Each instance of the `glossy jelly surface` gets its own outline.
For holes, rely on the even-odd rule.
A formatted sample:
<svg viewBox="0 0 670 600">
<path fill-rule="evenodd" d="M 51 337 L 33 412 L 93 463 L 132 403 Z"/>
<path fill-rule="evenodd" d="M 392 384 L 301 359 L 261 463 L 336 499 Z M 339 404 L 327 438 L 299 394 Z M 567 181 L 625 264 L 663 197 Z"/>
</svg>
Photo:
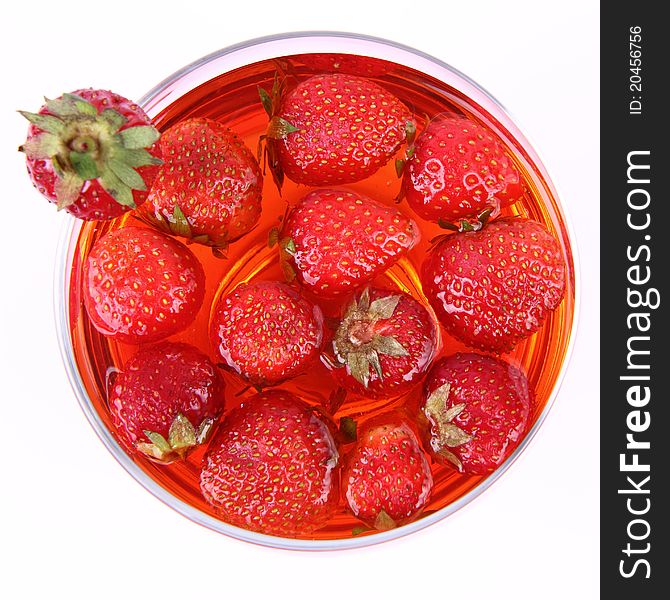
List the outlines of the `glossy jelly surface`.
<svg viewBox="0 0 670 600">
<path fill-rule="evenodd" d="M 493 130 L 503 139 L 527 189 L 522 200 L 502 212 L 506 215 L 520 215 L 543 223 L 560 243 L 568 269 L 565 298 L 538 331 L 503 357 L 525 371 L 536 397 L 532 420 L 541 415 L 559 377 L 568 351 L 573 324 L 575 303 L 574 270 L 566 225 L 551 186 L 525 149 L 498 120 L 462 92 L 417 71 L 391 62 L 363 74 L 399 97 L 416 114 L 420 131 L 427 119 L 444 112 L 458 113 Z M 323 70 L 331 61 L 307 61 L 298 56 L 258 62 L 212 78 L 166 106 L 154 119 L 160 131 L 193 116 L 214 118 L 236 132 L 254 152 L 267 124 L 267 116 L 259 100 L 258 86 L 270 89 L 278 67 L 285 72 L 291 86 Z M 292 205 L 311 189 L 286 180 L 280 195 L 268 170 L 264 181 L 262 215 L 256 228 L 229 246 L 225 259 L 213 255 L 210 248 L 193 243 L 189 246 L 203 265 L 206 276 L 205 300 L 192 326 L 168 339 L 191 343 L 213 357 L 208 335 L 211 310 L 217 298 L 243 281 L 283 279 L 276 248 L 268 247 L 268 233 Z M 91 324 L 81 302 L 81 266 L 97 240 L 109 230 L 129 226 L 149 226 L 130 214 L 106 223 L 87 222 L 80 228 L 70 269 L 69 309 L 71 341 L 77 368 L 90 402 L 104 425 L 114 434 L 107 404 L 107 390 L 115 373 L 138 348 L 101 336 Z M 404 290 L 427 306 L 417 274 L 434 238 L 446 231 L 414 215 L 406 203 L 394 204 L 401 186 L 392 160 L 370 177 L 347 187 L 394 206 L 415 219 L 421 231 L 421 241 L 406 256 L 374 281 L 373 285 Z M 137 454 L 131 458 L 151 478 L 172 495 L 204 513 L 217 517 L 200 492 L 199 477 L 205 448 L 199 448 L 182 461 L 163 466 Z M 480 484 L 483 477 L 465 476 L 447 467 L 433 464 L 434 489 L 424 516 L 449 505 Z M 422 387 L 418 385 L 407 393 L 389 400 L 368 399 L 350 395 L 332 416 L 335 422 L 345 415 L 364 421 L 387 409 L 416 406 Z M 311 403 L 327 406 L 330 394 L 338 386 L 324 365 L 317 362 L 308 372 L 280 385 Z M 339 509 L 327 525 L 304 539 L 330 540 L 375 533 L 355 531 L 361 523 L 346 511 L 346 502 L 340 501 Z M 256 391 L 232 373 L 222 372 L 226 382 L 226 411 L 231 409 Z M 312 296 L 327 316 L 338 316 L 344 301 L 326 301 Z M 443 332 L 440 356 L 467 349 Z M 402 158 L 403 147 L 395 158 Z"/>
</svg>

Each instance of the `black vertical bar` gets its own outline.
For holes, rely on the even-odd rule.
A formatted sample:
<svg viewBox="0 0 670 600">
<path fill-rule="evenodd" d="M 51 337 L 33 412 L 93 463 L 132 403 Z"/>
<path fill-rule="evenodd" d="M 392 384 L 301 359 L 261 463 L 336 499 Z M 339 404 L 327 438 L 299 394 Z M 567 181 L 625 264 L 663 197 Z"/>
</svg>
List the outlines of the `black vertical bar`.
<svg viewBox="0 0 670 600">
<path fill-rule="evenodd" d="M 670 231 L 667 217 L 670 198 L 670 127 L 668 121 L 670 70 L 670 32 L 661 13 L 664 4 L 640 0 L 628 3 L 601 3 L 601 408 L 601 586 L 603 598 L 670 598 L 670 558 L 668 520 L 670 509 L 670 337 L 665 315 L 670 304 L 667 281 L 670 268 Z"/>
</svg>

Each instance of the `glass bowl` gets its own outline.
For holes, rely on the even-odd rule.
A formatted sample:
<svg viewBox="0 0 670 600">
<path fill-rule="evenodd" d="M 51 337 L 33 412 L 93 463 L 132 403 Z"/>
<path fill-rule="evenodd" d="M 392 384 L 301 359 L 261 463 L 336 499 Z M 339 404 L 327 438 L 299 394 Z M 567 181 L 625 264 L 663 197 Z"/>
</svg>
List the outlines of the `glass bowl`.
<svg viewBox="0 0 670 600">
<path fill-rule="evenodd" d="M 55 295 L 55 315 L 62 358 L 72 387 L 86 417 L 103 443 L 128 473 L 157 498 L 194 522 L 237 539 L 272 547 L 299 550 L 329 550 L 361 547 L 394 539 L 425 528 L 457 511 L 483 492 L 501 476 L 528 445 L 543 422 L 555 399 L 569 361 L 574 339 L 579 303 L 574 237 L 548 173 L 531 145 L 502 106 L 485 90 L 461 73 L 439 60 L 415 50 L 390 41 L 355 34 L 328 32 L 305 32 L 278 35 L 253 40 L 223 49 L 204 57 L 181 69 L 152 89 L 138 102 L 152 119 L 185 94 L 217 76 L 259 61 L 290 55 L 314 53 L 336 53 L 355 54 L 388 60 L 419 71 L 449 86 L 466 96 L 505 128 L 541 180 L 546 193 L 552 200 L 550 210 L 552 219 L 560 224 L 559 234 L 572 259 L 570 288 L 573 292 L 571 322 L 564 339 L 561 365 L 546 403 L 525 437 L 504 464 L 457 500 L 404 526 L 372 535 L 339 539 L 315 540 L 282 538 L 257 533 L 232 526 L 194 507 L 178 498 L 143 471 L 118 444 L 91 401 L 76 362 L 71 327 L 71 312 L 80 308 L 71 304 L 70 281 L 82 222 L 67 216 L 56 258 L 54 287 Z"/>
</svg>

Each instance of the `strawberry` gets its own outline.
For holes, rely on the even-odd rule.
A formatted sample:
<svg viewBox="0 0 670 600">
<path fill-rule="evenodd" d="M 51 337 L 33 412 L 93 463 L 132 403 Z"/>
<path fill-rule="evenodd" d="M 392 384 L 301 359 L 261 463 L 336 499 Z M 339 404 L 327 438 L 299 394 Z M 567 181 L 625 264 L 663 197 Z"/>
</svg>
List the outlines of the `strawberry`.
<svg viewBox="0 0 670 600">
<path fill-rule="evenodd" d="M 228 415 L 211 444 L 200 477 L 200 484 L 203 495 L 225 521 L 233 525 L 267 534 L 291 537 L 310 533 L 324 525 L 336 508 L 338 493 L 338 453 L 329 424 L 313 409 L 288 391 L 273 390 L 259 394 L 245 401 Z"/>
<path fill-rule="evenodd" d="M 159 135 L 148 117 L 138 105 L 110 91 L 83 89 L 46 102 L 37 113 L 20 112 L 30 123 L 27 140 L 19 149 L 25 153 L 28 171 L 34 186 L 51 202 L 82 220 L 102 220 L 114 218 L 144 202 L 161 162 L 160 148 L 156 145 Z"/>
<path fill-rule="evenodd" d="M 311 77 L 277 100 L 278 88 L 276 84 L 272 96 L 261 90 L 263 104 L 271 119 L 266 133 L 268 154 L 276 180 L 280 185 L 284 174 L 294 182 L 312 186 L 336 185 L 360 181 L 372 175 L 396 153 L 406 139 L 412 137 L 416 129 L 415 119 L 405 105 L 391 93 L 369 80 L 351 75 L 337 73 Z"/>
<path fill-rule="evenodd" d="M 194 319 L 203 301 L 205 277 L 202 267 L 191 251 L 178 241 L 158 231 L 131 226 L 108 232 L 95 243 L 83 266 L 83 299 L 90 321 L 101 334 L 123 342 L 136 344 L 154 341 L 167 337 L 187 327 Z"/>
<path fill-rule="evenodd" d="M 438 329 L 428 311 L 416 300 L 404 292 L 366 288 L 360 296 L 349 305 L 333 339 L 333 349 L 336 360 L 344 368 L 334 369 L 333 373 L 340 385 L 353 392 L 371 397 L 389 397 L 397 395 L 414 385 L 427 370 L 439 347 Z"/>
<path fill-rule="evenodd" d="M 559 244 L 541 223 L 520 218 L 501 218 L 486 225 L 480 231 L 466 231 L 445 236 L 429 253 L 422 267 L 421 280 L 424 293 L 447 332 L 469 346 L 497 353 L 508 352 L 520 341 L 536 331 L 550 312 L 558 306 L 564 294 L 566 275 L 566 264 Z"/>
<path fill-rule="evenodd" d="M 323 316 L 319 308 L 300 296 L 298 292 L 285 284 L 273 281 L 240 284 L 231 292 L 220 298 L 214 309 L 210 323 L 211 342 L 218 356 L 231 368 L 253 384 L 259 386 L 272 385 L 301 373 L 319 355 L 323 338 Z"/>
<path fill-rule="evenodd" d="M 155 459 L 167 462 L 185 454 L 190 449 L 206 440 L 224 405 L 224 384 L 215 367 L 208 358 L 195 348 L 187 344 L 164 342 L 141 349 L 130 358 L 116 376 L 110 389 L 108 401 L 113 422 L 120 440 L 126 448 L 142 452 Z"/>
<path fill-rule="evenodd" d="M 349 508 L 354 515 L 376 529 L 390 529 L 413 520 L 423 509 L 430 499 L 433 486 L 433 480 L 430 466 L 411 423 L 397 412 L 378 416 L 364 426 L 352 451 L 346 458 L 342 474 L 342 488 Z"/>
<path fill-rule="evenodd" d="M 314 53 L 310 54 L 304 54 L 291 57 L 306 66 L 313 71 L 319 71 L 325 73 L 342 73 L 354 75 L 361 77 L 374 77 L 383 75 L 389 72 L 393 67 L 392 63 L 379 59 L 351 54 L 329 53 Z"/>
<path fill-rule="evenodd" d="M 523 196 L 524 190 L 519 174 L 502 142 L 491 130 L 476 122 L 459 115 L 443 115 L 430 122 L 408 152 L 410 157 L 404 166 L 403 179 L 403 192 L 411 208 L 420 216 L 430 221 L 446 223 L 462 221 L 482 215 L 497 215 L 500 209 L 514 203 Z"/>
<path fill-rule="evenodd" d="M 219 122 L 205 118 L 191 118 L 174 125 L 163 133 L 160 143 L 165 161 L 154 183 L 144 212 L 159 226 L 170 233 L 188 238 L 196 242 L 220 248 L 248 233 L 257 223 L 261 213 L 261 198 L 263 178 L 255 158 L 250 151 L 234 133 Z"/>
<path fill-rule="evenodd" d="M 463 473 L 473 475 L 486 475 L 500 466 L 516 447 L 528 428 L 532 401 L 532 394 L 526 377 L 520 370 L 500 359 L 473 353 L 451 355 L 442 359 L 435 364 L 427 377 L 421 410 L 427 421 L 427 437 L 432 455 L 440 463 L 450 465 Z"/>
<path fill-rule="evenodd" d="M 396 209 L 352 191 L 320 189 L 311 192 L 301 199 L 288 215 L 279 241 L 285 268 L 289 276 L 296 274 L 305 286 L 320 296 L 331 298 L 353 292 L 387 269 L 418 242 L 420 234 L 416 224 Z"/>
</svg>

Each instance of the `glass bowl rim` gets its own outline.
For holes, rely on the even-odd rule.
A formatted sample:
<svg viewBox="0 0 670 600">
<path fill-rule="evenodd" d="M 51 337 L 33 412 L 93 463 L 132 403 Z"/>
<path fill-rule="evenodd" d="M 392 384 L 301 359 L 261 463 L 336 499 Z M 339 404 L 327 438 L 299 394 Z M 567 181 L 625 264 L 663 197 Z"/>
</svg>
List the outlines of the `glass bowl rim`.
<svg viewBox="0 0 670 600">
<path fill-rule="evenodd" d="M 467 76 L 443 61 L 413 48 L 396 42 L 363 34 L 332 31 L 300 31 L 260 37 L 226 47 L 198 59 L 178 70 L 147 92 L 138 102 L 143 107 L 160 98 L 165 99 L 165 93 L 173 84 L 202 67 L 239 52 L 288 41 L 308 45 L 315 42 L 324 46 L 347 40 L 356 40 L 376 47 L 365 54 L 385 58 L 381 51 L 390 49 L 409 58 L 419 58 L 475 89 L 486 97 L 496 111 L 514 125 L 514 137 L 530 155 L 538 169 L 542 170 L 565 224 L 574 272 L 574 314 L 565 356 L 555 383 L 544 408 L 523 440 L 503 464 L 493 473 L 460 498 L 429 515 L 424 516 L 404 526 L 366 536 L 325 540 L 295 539 L 266 535 L 233 526 L 195 508 L 176 497 L 146 474 L 119 445 L 102 421 L 91 403 L 78 370 L 73 352 L 69 316 L 70 269 L 78 235 L 83 223 L 70 215 L 65 216 L 55 257 L 54 282 L 54 312 L 59 348 L 68 378 L 82 411 L 97 435 L 115 459 L 140 485 L 165 504 L 190 520 L 209 529 L 236 539 L 268 547 L 293 550 L 338 550 L 364 547 L 399 538 L 423 529 L 445 518 L 471 502 L 497 481 L 528 446 L 547 416 L 561 388 L 573 351 L 580 311 L 580 284 L 579 259 L 570 217 L 565 211 L 553 180 L 528 139 L 518 128 L 518 121 L 486 90 Z M 334 51 L 330 49 L 307 49 L 290 54 Z M 393 61 L 413 68 L 407 61 L 398 61 L 395 56 Z M 338 47 L 337 53 L 357 54 Z M 282 54 L 269 55 L 259 60 L 282 56 Z"/>
</svg>

